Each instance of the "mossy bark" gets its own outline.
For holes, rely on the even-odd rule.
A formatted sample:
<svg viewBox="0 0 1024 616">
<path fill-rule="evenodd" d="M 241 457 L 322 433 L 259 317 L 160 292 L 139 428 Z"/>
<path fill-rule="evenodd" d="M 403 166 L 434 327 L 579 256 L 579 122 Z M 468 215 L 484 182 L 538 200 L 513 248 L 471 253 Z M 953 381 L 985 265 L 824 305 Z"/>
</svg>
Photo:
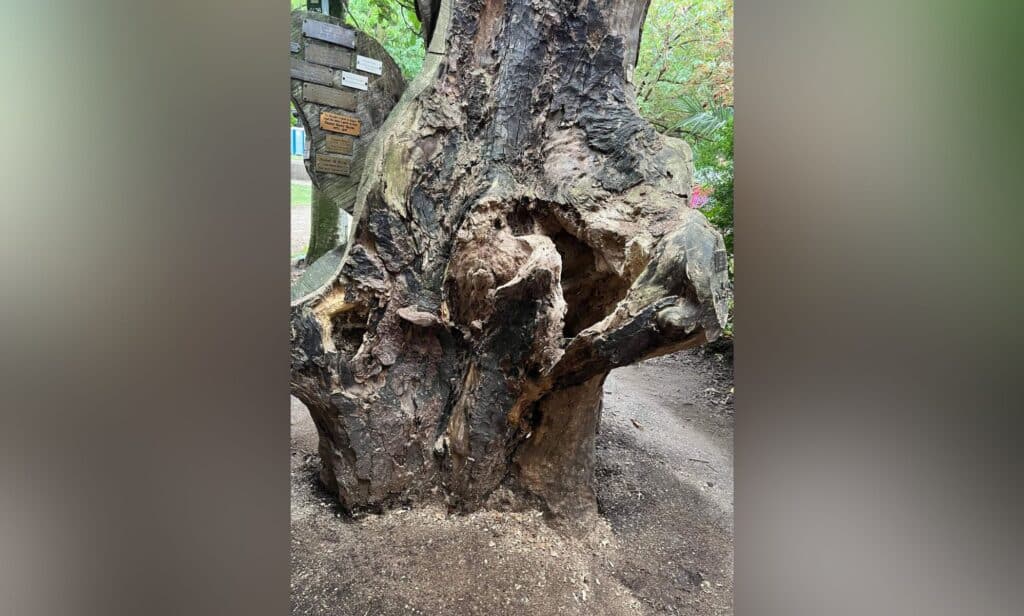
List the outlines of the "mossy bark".
<svg viewBox="0 0 1024 616">
<path fill-rule="evenodd" d="M 579 522 L 596 510 L 593 486 L 594 436 L 599 425 L 603 380 L 614 367 L 713 340 L 722 332 L 729 293 L 723 239 L 689 203 L 693 156 L 685 143 L 660 136 L 639 116 L 630 80 L 647 2 L 628 0 L 418 0 L 429 48 L 424 67 L 382 126 L 368 153 L 355 204 L 353 231 L 335 275 L 292 306 L 292 392 L 309 407 L 320 433 L 321 478 L 346 509 L 372 509 L 437 498 L 462 511 L 493 504 L 533 504 L 563 521 Z"/>
<path fill-rule="evenodd" d="M 310 237 L 305 260 L 307 264 L 311 264 L 338 245 L 339 241 L 338 232 L 338 226 L 340 211 L 338 204 L 321 193 L 317 188 L 313 187 L 311 195 L 311 226 Z"/>
</svg>

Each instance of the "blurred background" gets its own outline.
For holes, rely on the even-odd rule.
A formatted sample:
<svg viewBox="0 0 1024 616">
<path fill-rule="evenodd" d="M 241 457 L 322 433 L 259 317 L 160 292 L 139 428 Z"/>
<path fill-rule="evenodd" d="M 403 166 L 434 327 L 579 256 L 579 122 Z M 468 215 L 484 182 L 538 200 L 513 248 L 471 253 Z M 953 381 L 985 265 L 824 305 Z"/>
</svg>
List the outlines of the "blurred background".
<svg viewBox="0 0 1024 616">
<path fill-rule="evenodd" d="M 2 109 L 0 323 L 0 478 L 0 612 L 19 614 L 280 614 L 288 609 L 287 363 L 288 276 L 284 114 L 288 6 L 278 2 L 41 2 L 4 4 L 0 32 L 5 93 Z M 736 322 L 744 333 L 736 347 L 736 613 L 765 615 L 876 614 L 1018 614 L 1021 603 L 1020 328 L 1021 295 L 1018 117 L 1022 33 L 1019 2 L 764 2 L 737 0 L 735 15 L 736 229 Z"/>
</svg>

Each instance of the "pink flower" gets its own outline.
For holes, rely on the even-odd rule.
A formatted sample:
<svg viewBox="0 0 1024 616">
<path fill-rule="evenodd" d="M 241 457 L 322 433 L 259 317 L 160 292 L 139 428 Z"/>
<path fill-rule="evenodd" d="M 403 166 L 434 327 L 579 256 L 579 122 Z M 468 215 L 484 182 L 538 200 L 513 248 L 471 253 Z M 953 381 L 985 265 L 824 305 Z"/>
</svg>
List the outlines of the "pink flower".
<svg viewBox="0 0 1024 616">
<path fill-rule="evenodd" d="M 690 208 L 698 209 L 707 204 L 712 190 L 711 188 L 697 185 L 692 188 L 690 204 Z"/>
</svg>

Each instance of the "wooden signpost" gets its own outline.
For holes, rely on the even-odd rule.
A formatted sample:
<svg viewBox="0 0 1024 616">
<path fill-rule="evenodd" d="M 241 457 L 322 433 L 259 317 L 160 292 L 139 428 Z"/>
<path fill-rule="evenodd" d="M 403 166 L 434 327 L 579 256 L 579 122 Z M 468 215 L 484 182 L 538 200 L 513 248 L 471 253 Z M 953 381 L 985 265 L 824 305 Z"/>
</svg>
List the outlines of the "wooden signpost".
<svg viewBox="0 0 1024 616">
<path fill-rule="evenodd" d="M 331 206 L 353 214 L 370 141 L 401 96 L 406 84 L 397 65 L 380 44 L 371 37 L 342 26 L 345 0 L 308 0 L 306 10 L 295 10 L 290 13 L 291 36 L 290 98 L 307 136 L 304 153 L 305 165 L 316 191 L 314 210 L 326 221 L 333 215 L 343 219 Z M 344 252 L 330 249 L 329 231 L 333 227 L 330 223 L 315 227 L 310 239 L 309 268 L 292 287 L 293 301 L 319 289 L 337 274 Z M 342 240 L 348 231 L 339 230 Z"/>
<path fill-rule="evenodd" d="M 384 53 L 380 45 L 370 39 L 361 39 L 354 30 L 342 26 L 336 16 L 321 15 L 310 11 L 292 12 L 292 30 L 290 75 L 292 80 L 292 99 L 303 118 L 308 132 L 306 157 L 308 169 L 318 189 L 338 200 L 343 208 L 353 199 L 355 186 L 361 171 L 362 151 L 359 139 L 364 130 L 361 117 L 366 117 L 360 93 L 370 91 L 371 79 L 379 80 L 389 108 L 399 97 L 387 95 L 395 88 L 396 70 L 393 62 L 386 63 L 372 56 Z M 364 103 L 375 109 L 382 104 L 375 98 Z M 371 135 L 375 125 L 364 128 Z"/>
</svg>

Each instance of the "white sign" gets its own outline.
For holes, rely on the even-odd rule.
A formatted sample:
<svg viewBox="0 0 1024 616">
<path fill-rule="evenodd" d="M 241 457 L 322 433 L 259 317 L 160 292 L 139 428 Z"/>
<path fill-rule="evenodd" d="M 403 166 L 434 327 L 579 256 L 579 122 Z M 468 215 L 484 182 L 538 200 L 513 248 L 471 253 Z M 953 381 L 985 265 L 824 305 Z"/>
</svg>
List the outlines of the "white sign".
<svg viewBox="0 0 1024 616">
<path fill-rule="evenodd" d="M 359 70 L 377 75 L 382 75 L 383 63 L 379 60 L 359 55 L 356 55 L 356 69 Z"/>
<path fill-rule="evenodd" d="M 350 87 L 355 89 L 364 90 L 364 91 L 368 89 L 368 79 L 367 77 L 344 71 L 342 73 L 342 78 L 341 82 L 343 86 Z"/>
</svg>

